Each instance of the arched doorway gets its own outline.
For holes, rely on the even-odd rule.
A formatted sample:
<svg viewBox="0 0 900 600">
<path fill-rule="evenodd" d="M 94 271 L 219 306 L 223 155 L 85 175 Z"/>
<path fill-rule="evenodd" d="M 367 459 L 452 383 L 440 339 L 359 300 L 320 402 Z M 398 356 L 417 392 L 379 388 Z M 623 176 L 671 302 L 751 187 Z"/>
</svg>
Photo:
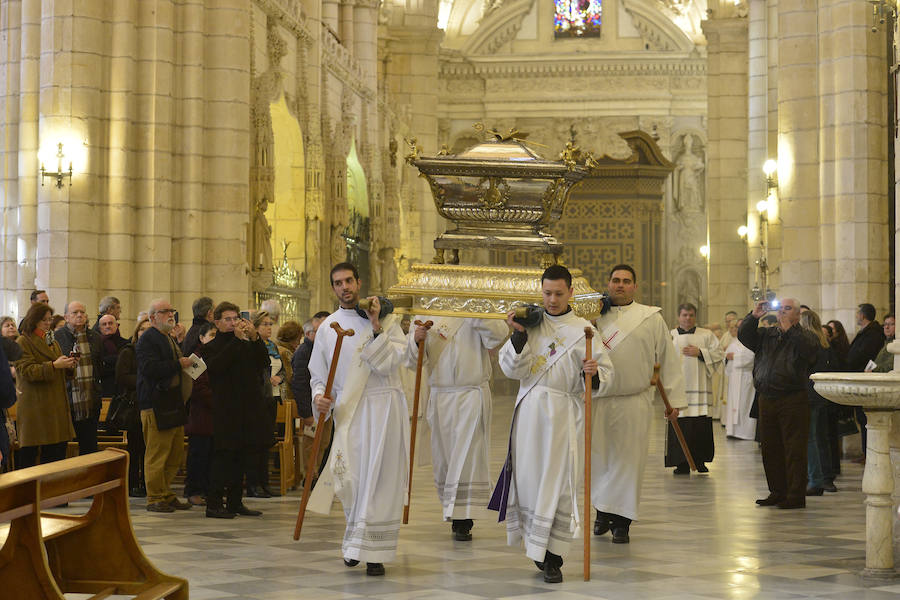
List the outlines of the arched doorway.
<svg viewBox="0 0 900 600">
<path fill-rule="evenodd" d="M 267 206 L 266 217 L 271 226 L 271 245 L 273 253 L 273 264 L 279 263 L 285 255 L 293 268 L 302 272 L 306 270 L 306 239 L 305 168 L 303 136 L 299 123 L 291 113 L 284 96 L 282 94 L 270 107 L 273 136 L 274 158 L 273 162 L 274 188 L 274 201 Z"/>
</svg>

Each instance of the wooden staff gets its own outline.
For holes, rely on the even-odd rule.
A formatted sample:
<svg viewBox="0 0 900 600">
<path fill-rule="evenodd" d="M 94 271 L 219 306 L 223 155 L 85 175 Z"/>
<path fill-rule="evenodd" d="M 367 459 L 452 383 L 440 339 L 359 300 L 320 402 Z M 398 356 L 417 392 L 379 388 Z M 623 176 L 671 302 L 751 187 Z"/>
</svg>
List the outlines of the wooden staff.
<svg viewBox="0 0 900 600">
<path fill-rule="evenodd" d="M 590 547 L 591 539 L 589 527 L 591 522 L 590 518 L 591 510 L 591 476 L 592 416 L 592 376 L 585 373 L 584 420 L 584 441 L 585 445 L 584 468 L 584 500 L 582 526 L 583 533 L 584 573 L 584 581 L 590 581 Z M 585 353 L 586 360 L 592 358 L 592 347 L 593 327 L 584 327 L 586 348 Z"/>
<path fill-rule="evenodd" d="M 669 420 L 675 432 L 683 452 L 689 464 L 691 470 L 696 471 L 697 468 L 677 419 Z M 669 402 L 660 378 L 660 366 L 658 363 L 654 365 L 654 373 L 651 380 L 650 385 L 657 387 L 666 408 L 667 413 L 672 411 L 672 407 Z"/>
<path fill-rule="evenodd" d="M 313 477 L 318 474 L 316 460 L 321 441 L 326 416 L 326 412 L 321 412 L 318 417 L 317 425 L 309 458 L 307 463 L 303 494 L 295 527 L 293 540 L 299 539 L 307 505 L 309 501 Z M 331 398 L 332 389 L 341 348 L 344 337 L 349 337 L 355 335 L 354 329 L 343 330 L 337 322 L 332 322 L 331 327 L 338 333 L 324 393 L 324 398 Z"/>
<path fill-rule="evenodd" d="M 417 426 L 420 393 L 424 351 L 425 339 L 418 343 L 418 353 L 416 373 L 414 393 L 414 401 L 411 426 L 410 457 L 408 479 L 408 488 L 407 503 L 404 509 L 403 520 L 403 524 L 408 524 L 412 485 Z M 429 320 L 424 322 L 415 319 L 414 325 L 423 327 L 427 330 L 433 326 L 433 321 Z"/>
</svg>

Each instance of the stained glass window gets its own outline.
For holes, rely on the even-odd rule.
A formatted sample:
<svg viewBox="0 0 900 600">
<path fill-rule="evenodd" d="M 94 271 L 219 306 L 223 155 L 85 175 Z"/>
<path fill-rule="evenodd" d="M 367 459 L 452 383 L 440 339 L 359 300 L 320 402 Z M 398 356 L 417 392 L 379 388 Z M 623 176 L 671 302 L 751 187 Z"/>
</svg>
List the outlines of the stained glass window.
<svg viewBox="0 0 900 600">
<path fill-rule="evenodd" d="M 555 37 L 599 37 L 601 32 L 601 19 L 602 13 L 601 0 L 555 0 L 555 17 L 554 21 Z"/>
</svg>

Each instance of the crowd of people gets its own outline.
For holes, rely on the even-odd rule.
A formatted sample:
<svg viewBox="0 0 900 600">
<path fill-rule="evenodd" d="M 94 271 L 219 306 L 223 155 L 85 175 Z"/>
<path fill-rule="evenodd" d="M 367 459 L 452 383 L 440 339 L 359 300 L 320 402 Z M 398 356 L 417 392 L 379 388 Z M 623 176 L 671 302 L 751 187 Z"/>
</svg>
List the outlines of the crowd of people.
<svg viewBox="0 0 900 600">
<path fill-rule="evenodd" d="M 276 495 L 269 486 L 269 449 L 275 444 L 277 405 L 300 398 L 298 409 L 305 428 L 312 426 L 308 363 L 318 324 L 330 313 L 321 312 L 301 326 L 296 320 L 279 323 L 280 306 L 270 299 L 257 310 L 242 313 L 237 305 L 201 297 L 192 302 L 193 319 L 188 329 L 178 322 L 177 311 L 165 300 L 155 300 L 147 311 L 139 313 L 134 331 L 128 339 L 119 333 L 120 301 L 111 295 L 100 300 L 97 319 L 91 327 L 84 302 L 69 301 L 61 315 L 55 314 L 45 290 L 34 290 L 28 311 L 17 327 L 13 317 L 0 317 L 0 359 L 10 366 L 0 371 L 0 408 L 4 427 L 0 427 L 0 451 L 4 471 L 65 459 L 70 441 L 76 441 L 79 455 L 97 451 L 100 433 L 124 431 L 130 457 L 128 483 L 131 497 L 146 497 L 148 511 L 164 513 L 205 505 L 207 517 L 230 518 L 262 514 L 243 505 L 243 495 L 264 498 Z M 172 482 L 183 462 L 186 466 L 183 501 L 172 491 Z M 110 399 L 105 420 L 101 421 L 102 398 Z M 15 406 L 15 423 L 7 416 Z M 198 376 L 189 376 L 187 369 L 196 369 Z"/>
<path fill-rule="evenodd" d="M 841 436 L 861 430 L 865 449 L 865 415 L 831 403 L 817 394 L 808 376 L 819 371 L 890 371 L 894 361 L 885 346 L 894 338 L 894 317 L 887 314 L 879 325 L 872 304 L 860 304 L 853 343 L 839 320 L 823 323 L 816 311 L 787 298 L 776 307 L 762 301 L 743 319 L 730 310 L 721 331 L 697 326 L 697 307 L 687 302 L 678 307 L 678 326 L 668 330 L 659 308 L 636 303 L 637 275 L 629 264 L 611 268 L 601 316 L 591 323 L 571 312 L 572 278 L 566 267 L 551 265 L 541 276 L 542 305 L 502 319 L 417 315 L 407 329 L 384 298 L 370 297 L 361 309 L 359 273 L 354 265 L 340 262 L 330 273 L 338 310 L 318 312 L 306 322 L 280 321 L 280 308 L 273 300 L 248 313 L 230 301 L 194 300 L 190 327 L 184 328 L 170 302 L 159 298 L 140 316 L 130 339 L 119 334 L 120 302 L 113 296 L 102 299 L 92 328 L 83 302 L 69 301 L 62 315 L 55 315 L 45 291 L 37 290 L 18 328 L 11 317 L 0 318 L 0 355 L 11 367 L 0 371 L 0 408 L 16 404 L 17 468 L 63 459 L 72 439 L 82 454 L 97 451 L 98 429 L 127 431 L 130 495 L 147 497 L 147 510 L 163 514 L 204 505 L 207 518 L 261 515 L 244 504 L 243 497 L 269 497 L 269 451 L 275 442 L 277 405 L 295 402 L 302 432 L 303 466 L 308 462 L 318 415 L 325 415 L 322 444 L 313 463 L 325 467 L 301 475 L 318 480 L 308 509 L 328 513 L 335 494 L 343 503 L 347 525 L 341 553 L 348 568 L 365 561 L 368 575 L 384 575 L 384 563 L 394 560 L 408 481 L 409 410 L 401 372 L 424 364 L 435 488 L 454 539 L 466 543 L 487 509 L 499 511 L 511 544 L 522 544 L 549 584 L 562 581 L 561 565 L 580 524 L 576 493 L 583 456 L 584 394 L 594 395 L 591 502 L 596 511 L 593 534 L 629 544 L 631 523 L 637 519 L 652 423 L 661 415 L 668 421 L 665 462 L 678 475 L 708 471 L 715 454 L 714 419 L 719 419 L 728 438 L 759 441 L 770 494 L 756 504 L 787 509 L 804 508 L 807 497 L 837 491 Z M 519 382 L 506 459 L 495 485 L 490 473 L 491 350 L 498 348 L 501 372 Z M 652 379 L 672 402 L 658 417 Z M 171 488 L 181 464 L 186 464 L 183 501 Z M 5 465 L 10 455 L 6 428 L 0 428 L 0 447 Z M 103 397 L 113 398 L 105 422 L 99 422 Z M 585 342 L 597 337 L 589 356 Z"/>
</svg>

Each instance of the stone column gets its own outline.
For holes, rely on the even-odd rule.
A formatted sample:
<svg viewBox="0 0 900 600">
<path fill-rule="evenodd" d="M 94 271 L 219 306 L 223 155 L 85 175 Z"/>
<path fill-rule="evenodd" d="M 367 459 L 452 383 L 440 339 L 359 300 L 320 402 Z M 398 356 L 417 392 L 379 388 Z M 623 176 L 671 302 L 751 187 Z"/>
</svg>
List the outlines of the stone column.
<svg viewBox="0 0 900 600">
<path fill-rule="evenodd" d="M 706 320 L 718 320 L 728 310 L 743 309 L 747 304 L 747 256 L 743 241 L 736 234 L 737 228 L 744 223 L 747 199 L 748 129 L 748 23 L 746 17 L 710 18 L 701 23 L 708 42 L 708 145 L 707 206 L 710 253 L 709 260 L 709 298 Z"/>
<path fill-rule="evenodd" d="M 341 0 L 340 9 L 340 23 L 339 36 L 342 43 L 350 53 L 354 53 L 354 10 L 355 0 Z"/>
<path fill-rule="evenodd" d="M 781 0 L 778 4 L 778 48 L 779 62 L 777 75 L 778 119 L 778 172 L 779 194 L 778 211 L 782 220 L 783 258 L 780 264 L 782 284 L 778 293 L 783 297 L 794 297 L 811 306 L 818 306 L 820 277 L 819 260 L 821 251 L 818 241 L 819 156 L 818 135 L 817 17 L 815 3 L 804 0 Z"/>
<path fill-rule="evenodd" d="M 748 118 L 749 122 L 747 176 L 747 196 L 745 210 L 748 233 L 746 239 L 748 246 L 748 268 L 747 290 L 761 283 L 756 263 L 761 257 L 761 242 L 760 221 L 756 207 L 757 203 L 766 197 L 767 191 L 765 178 L 762 168 L 770 153 L 768 146 L 769 117 L 768 88 L 769 84 L 768 69 L 768 13 L 767 0 L 749 0 L 749 83 Z M 749 293 L 744 302 L 750 303 Z M 771 154 L 774 155 L 774 143 Z"/>
<path fill-rule="evenodd" d="M 880 315 L 888 309 L 889 255 L 886 240 L 888 236 L 887 93 L 888 67 L 884 26 L 872 33 L 871 7 L 851 0 L 825 0 L 818 3 L 819 51 L 819 145 L 820 149 L 819 192 L 820 217 L 817 230 L 820 237 L 821 303 L 822 312 L 852 324 L 859 302 L 872 302 Z M 797 243 L 805 244 L 808 236 L 802 236 Z"/>
<path fill-rule="evenodd" d="M 866 495 L 866 566 L 862 574 L 872 577 L 896 577 L 894 566 L 892 529 L 893 523 L 893 502 L 891 497 L 894 487 L 893 473 L 891 465 L 889 441 L 892 415 L 891 411 L 866 410 L 868 435 L 866 457 L 866 464 L 862 484 L 862 490 Z"/>
<path fill-rule="evenodd" d="M 434 109 L 438 105 L 439 71 L 438 51 L 443 34 L 437 27 L 437 3 L 423 3 L 420 12 L 395 10 L 388 31 L 386 74 L 386 86 L 390 100 L 401 110 L 408 113 L 410 129 L 409 136 L 416 138 L 426 155 L 438 152 L 438 120 Z M 410 186 L 413 190 L 412 207 L 403 213 L 406 221 L 402 223 L 403 251 L 410 262 L 430 262 L 434 254 L 433 241 L 444 225 L 435 210 L 429 186 L 423 179 L 413 177 Z M 401 157 L 408 153 L 405 147 L 398 152 Z"/>
</svg>

